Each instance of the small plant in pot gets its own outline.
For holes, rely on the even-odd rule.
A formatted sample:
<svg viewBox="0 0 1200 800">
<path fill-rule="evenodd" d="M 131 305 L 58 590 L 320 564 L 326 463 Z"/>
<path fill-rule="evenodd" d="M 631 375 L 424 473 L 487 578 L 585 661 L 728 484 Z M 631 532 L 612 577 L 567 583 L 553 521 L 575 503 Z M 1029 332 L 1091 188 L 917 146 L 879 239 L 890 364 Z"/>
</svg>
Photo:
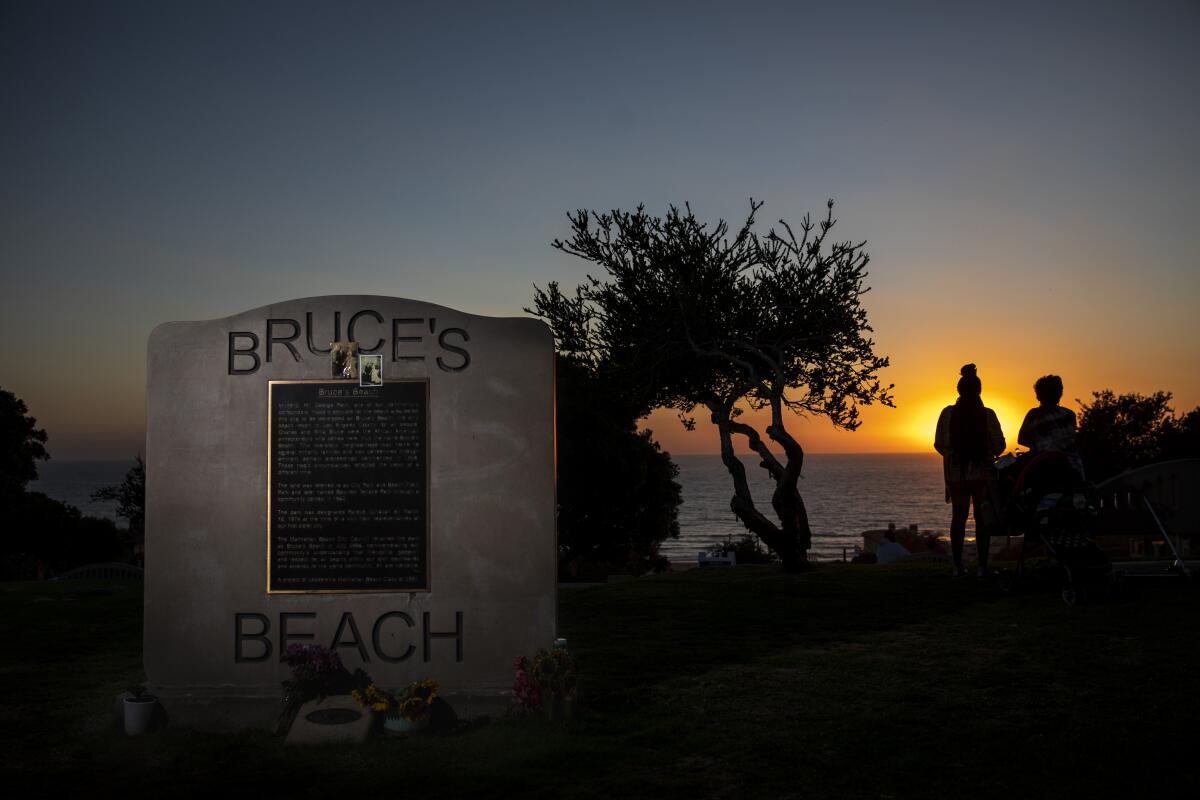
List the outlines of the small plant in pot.
<svg viewBox="0 0 1200 800">
<path fill-rule="evenodd" d="M 131 736 L 147 733 L 154 727 L 158 702 L 156 696 L 149 694 L 143 686 L 133 686 L 128 689 L 124 699 L 124 729 L 126 734 Z"/>
<path fill-rule="evenodd" d="M 371 682 L 351 694 L 362 709 L 370 709 L 383 718 L 383 727 L 389 731 L 407 733 L 422 731 L 430 725 L 434 705 L 439 701 L 437 682 L 431 679 L 423 679 L 410 684 L 399 697 L 383 689 Z"/>
</svg>

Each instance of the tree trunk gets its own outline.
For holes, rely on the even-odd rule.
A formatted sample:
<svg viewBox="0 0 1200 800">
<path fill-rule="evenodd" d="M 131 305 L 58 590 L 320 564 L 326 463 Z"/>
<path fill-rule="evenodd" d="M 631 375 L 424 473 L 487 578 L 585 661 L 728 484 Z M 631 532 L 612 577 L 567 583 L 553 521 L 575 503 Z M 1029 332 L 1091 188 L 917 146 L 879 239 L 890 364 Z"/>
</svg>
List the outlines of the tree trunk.
<svg viewBox="0 0 1200 800">
<path fill-rule="evenodd" d="M 734 492 L 729 507 L 747 529 L 779 556 L 785 572 L 794 573 L 804 571 L 808 566 L 806 554 L 809 542 L 807 516 L 796 487 L 800 469 L 791 465 L 781 465 L 769 451 L 756 432 L 747 425 L 733 421 L 725 408 L 710 408 L 712 421 L 717 426 L 720 437 L 722 461 L 733 478 Z M 732 435 L 735 431 L 748 437 L 751 446 L 763 459 L 763 466 L 772 474 L 776 481 L 773 505 L 783 527 L 777 526 L 756 508 L 747 479 L 745 466 L 736 455 L 732 442 Z M 790 480 L 790 499 L 782 499 L 782 495 L 789 494 L 785 487 Z"/>
<path fill-rule="evenodd" d="M 782 403 L 780 397 L 773 397 L 772 402 L 772 423 L 766 429 L 767 435 L 783 448 L 786 459 L 784 474 L 776 479 L 777 486 L 772 502 L 783 528 L 797 544 L 800 560 L 807 565 L 807 551 L 811 548 L 811 531 L 806 508 L 798 489 L 798 482 L 801 475 L 805 455 L 803 449 L 784 427 L 782 417 Z"/>
</svg>

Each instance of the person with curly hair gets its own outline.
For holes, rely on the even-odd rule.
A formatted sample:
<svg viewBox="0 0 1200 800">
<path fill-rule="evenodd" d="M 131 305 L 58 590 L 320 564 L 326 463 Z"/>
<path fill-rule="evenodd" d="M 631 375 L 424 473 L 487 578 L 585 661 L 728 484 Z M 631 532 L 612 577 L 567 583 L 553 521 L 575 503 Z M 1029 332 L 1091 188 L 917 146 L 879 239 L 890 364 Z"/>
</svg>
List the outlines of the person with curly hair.
<svg viewBox="0 0 1200 800">
<path fill-rule="evenodd" d="M 1082 461 L 1076 448 L 1077 419 L 1074 412 L 1058 404 L 1064 392 L 1061 378 L 1056 375 L 1044 375 L 1035 382 L 1034 391 L 1040 405 L 1028 411 L 1018 432 L 1018 443 L 1029 448 L 1031 455 L 1053 451 L 1061 452 L 1066 456 L 1073 469 L 1082 477 L 1084 473 Z"/>
</svg>

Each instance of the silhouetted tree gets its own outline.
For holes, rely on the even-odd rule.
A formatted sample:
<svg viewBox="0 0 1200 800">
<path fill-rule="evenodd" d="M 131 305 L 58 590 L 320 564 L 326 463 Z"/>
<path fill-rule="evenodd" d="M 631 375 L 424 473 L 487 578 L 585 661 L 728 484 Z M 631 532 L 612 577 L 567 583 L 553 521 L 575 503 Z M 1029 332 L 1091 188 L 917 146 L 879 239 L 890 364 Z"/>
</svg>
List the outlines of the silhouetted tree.
<svg viewBox="0 0 1200 800">
<path fill-rule="evenodd" d="M 1079 402 L 1081 407 L 1077 444 L 1091 480 L 1099 482 L 1128 470 L 1159 461 L 1189 457 L 1200 457 L 1200 407 L 1178 418 L 1170 405 L 1172 393 L 1159 391 L 1145 396 L 1137 393 L 1115 394 L 1111 389 L 1093 392 L 1092 403 Z"/>
<path fill-rule="evenodd" d="M 637 431 L 637 411 L 623 402 L 620 394 L 591 374 L 587 367 L 560 356 L 556 368 L 556 396 L 558 475 L 557 492 L 560 571 L 566 576 L 601 576 L 613 571 L 639 573 L 666 568 L 667 562 L 658 552 L 662 541 L 678 536 L 677 510 L 681 500 L 677 466 L 653 439 L 650 431 Z"/>
<path fill-rule="evenodd" d="M 144 535 L 145 503 L 145 474 L 144 463 L 139 453 L 135 465 L 128 470 L 120 485 L 101 487 L 91 494 L 91 499 L 98 501 L 113 501 L 117 503 L 116 514 L 127 521 L 129 530 L 135 540 L 140 540 Z"/>
<path fill-rule="evenodd" d="M 121 556 L 121 547 L 116 526 L 111 520 L 82 515 L 78 508 L 36 492 L 25 492 L 17 501 L 8 520 L 16 534 L 5 549 L 7 555 L 15 553 L 28 554 L 52 573 L 89 563 L 112 560 Z M 27 574 L 9 576 L 27 578 L 35 576 Z"/>
<path fill-rule="evenodd" d="M 1200 406 L 1179 417 L 1173 417 L 1165 423 L 1161 443 L 1163 459 L 1192 458 L 1200 457 Z"/>
<path fill-rule="evenodd" d="M 108 560 L 119 555 L 121 547 L 113 521 L 83 515 L 77 508 L 37 492 L 26 491 L 27 484 L 38 477 L 36 462 L 50 458 L 44 444 L 48 438 L 45 431 L 37 428 L 35 418 L 28 416 L 26 405 L 11 392 L 0 390 L 0 514 L 3 520 L 3 535 L 0 539 L 0 577 L 29 579 L 94 561 Z"/>
<path fill-rule="evenodd" d="M 553 282 L 535 292 L 533 312 L 550 323 L 560 350 L 624 393 L 626 403 L 645 413 L 656 407 L 673 408 L 689 428 L 697 406 L 707 412 L 719 433 L 722 459 L 733 480 L 732 510 L 742 523 L 778 555 L 788 571 L 803 569 L 812 540 L 806 510 L 798 489 L 805 451 L 784 425 L 786 411 L 826 416 L 835 426 L 853 430 L 859 426 L 859 406 L 876 402 L 891 406 L 890 386 L 884 387 L 876 376 L 889 360 L 875 356 L 865 310 L 861 304 L 868 260 L 863 242 L 825 242 L 834 222 L 830 200 L 826 217 L 816 224 L 806 215 L 798 238 L 788 224 L 761 237 L 752 230 L 760 204 L 753 202 L 743 227 L 730 240 L 724 219 L 711 228 L 696 219 L 690 208 L 670 208 L 665 218 L 649 216 L 643 208 L 604 214 L 582 210 L 569 215 L 573 236 L 552 246 L 602 267 L 608 280 L 591 277 L 568 296 Z M 769 519 L 753 501 L 743 463 L 735 456 L 733 436 L 742 436 L 776 484 L 771 501 L 775 520 Z M 769 411 L 769 422 L 762 433 L 740 418 L 742 406 Z M 767 438 L 783 450 L 779 456 L 768 447 Z"/>
<path fill-rule="evenodd" d="M 28 410 L 24 402 L 10 392 L 0 389 L 0 504 L 0 509 L 9 510 L 24 491 L 27 484 L 38 477 L 36 461 L 49 459 L 49 455 L 44 446 L 48 438 L 45 430 L 36 428 L 36 418 L 27 415 Z"/>
</svg>

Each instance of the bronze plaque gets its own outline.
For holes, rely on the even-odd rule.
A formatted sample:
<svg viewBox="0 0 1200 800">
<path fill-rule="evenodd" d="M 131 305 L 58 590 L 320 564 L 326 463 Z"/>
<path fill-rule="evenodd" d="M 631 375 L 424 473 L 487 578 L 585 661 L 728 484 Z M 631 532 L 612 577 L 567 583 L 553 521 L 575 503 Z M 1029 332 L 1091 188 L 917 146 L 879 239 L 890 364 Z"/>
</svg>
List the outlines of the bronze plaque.
<svg viewBox="0 0 1200 800">
<path fill-rule="evenodd" d="M 268 514 L 268 593 L 429 591 L 429 546 L 428 381 L 387 381 L 376 387 L 363 387 L 343 381 L 269 381 Z"/>
</svg>

